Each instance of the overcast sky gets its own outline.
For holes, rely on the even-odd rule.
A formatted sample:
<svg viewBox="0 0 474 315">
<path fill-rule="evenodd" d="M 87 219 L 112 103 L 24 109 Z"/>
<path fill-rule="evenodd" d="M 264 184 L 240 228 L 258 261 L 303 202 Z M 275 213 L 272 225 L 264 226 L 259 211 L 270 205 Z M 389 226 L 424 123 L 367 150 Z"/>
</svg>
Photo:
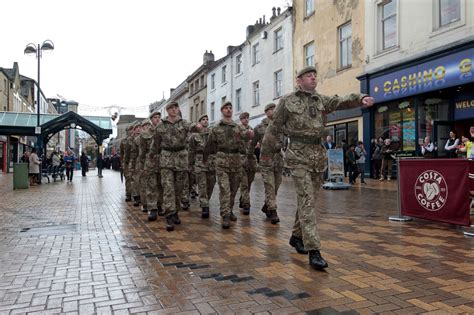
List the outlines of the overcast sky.
<svg viewBox="0 0 474 315">
<path fill-rule="evenodd" d="M 135 113 L 140 116 L 144 116 L 148 105 L 169 95 L 169 89 L 175 87 L 202 64 L 202 57 L 205 50 L 212 50 L 217 60 L 225 55 L 227 46 L 241 44 L 245 39 L 246 26 L 252 24 L 264 14 L 268 22 L 272 6 L 284 8 L 292 1 L 288 0 L 200 0 L 169 1 L 151 0 L 75 0 L 16 0 L 2 2 L 1 8 L 3 29 L 1 33 L 0 67 L 9 68 L 17 61 L 22 75 L 37 79 L 37 62 L 34 56 L 22 54 L 28 43 L 41 43 L 47 39 L 53 40 L 55 47 L 54 51 L 43 54 L 41 61 L 41 88 L 47 97 L 54 97 L 58 94 L 67 99 L 79 102 L 80 113 L 101 115 L 106 113 L 105 107 L 114 105 L 126 108 L 123 113 Z"/>
</svg>

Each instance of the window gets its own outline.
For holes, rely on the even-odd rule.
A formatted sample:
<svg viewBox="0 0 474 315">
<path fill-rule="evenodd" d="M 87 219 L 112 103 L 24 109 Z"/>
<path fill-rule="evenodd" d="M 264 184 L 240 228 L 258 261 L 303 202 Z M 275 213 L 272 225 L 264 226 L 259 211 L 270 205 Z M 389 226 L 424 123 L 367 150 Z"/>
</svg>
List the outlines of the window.
<svg viewBox="0 0 474 315">
<path fill-rule="evenodd" d="M 315 65 L 314 58 L 315 49 L 314 48 L 314 42 L 312 42 L 304 46 L 304 51 L 305 57 L 304 55 L 305 61 L 305 66 L 313 66 Z"/>
<path fill-rule="evenodd" d="M 200 82 L 200 86 L 201 88 L 204 87 L 204 75 L 201 75 Z"/>
<path fill-rule="evenodd" d="M 205 113 L 204 106 L 204 101 L 201 101 L 201 106 L 200 111 L 201 113 L 200 112 L 201 115 Z"/>
<path fill-rule="evenodd" d="M 240 74 L 242 71 L 242 55 L 238 55 L 236 58 L 236 74 Z"/>
<path fill-rule="evenodd" d="M 222 78 L 221 83 L 225 83 L 226 81 L 226 66 L 223 66 L 222 69 Z"/>
<path fill-rule="evenodd" d="M 211 120 L 212 121 L 216 120 L 215 119 L 215 102 L 211 102 L 210 110 Z"/>
<path fill-rule="evenodd" d="M 241 88 L 237 89 L 235 94 L 236 96 L 236 112 L 240 112 L 241 110 L 241 89 L 239 89 Z"/>
<path fill-rule="evenodd" d="M 305 17 L 307 17 L 313 14 L 315 9 L 314 8 L 314 0 L 305 0 Z"/>
<path fill-rule="evenodd" d="M 350 67 L 352 63 L 352 42 L 351 37 L 352 33 L 351 22 L 339 27 L 339 67 L 342 68 Z"/>
<path fill-rule="evenodd" d="M 215 88 L 215 74 L 214 72 L 211 76 L 211 81 L 210 86 L 211 84 L 211 90 L 214 90 Z"/>
<path fill-rule="evenodd" d="M 439 19 L 438 24 L 439 22 L 439 27 L 442 27 L 452 23 L 460 20 L 461 14 L 461 5 L 460 0 L 439 0 Z"/>
<path fill-rule="evenodd" d="M 253 83 L 253 106 L 257 106 L 260 105 L 259 85 L 259 81 L 257 81 Z"/>
<path fill-rule="evenodd" d="M 259 44 L 258 42 L 257 44 L 253 45 L 252 50 L 252 64 L 254 65 L 260 62 Z"/>
<path fill-rule="evenodd" d="M 397 45 L 397 37 L 396 4 L 396 0 L 386 0 L 378 5 L 379 27 L 378 25 L 379 35 L 379 50 L 383 50 L 382 51 Z"/>
<path fill-rule="evenodd" d="M 274 50 L 275 52 L 281 50 L 283 47 L 283 33 L 282 28 L 280 28 L 274 32 Z"/>
<path fill-rule="evenodd" d="M 190 121 L 194 121 L 194 109 L 191 105 L 190 110 Z"/>
<path fill-rule="evenodd" d="M 276 99 L 282 95 L 282 70 L 280 70 L 274 73 L 274 89 L 275 93 L 274 94 Z"/>
<path fill-rule="evenodd" d="M 191 93 L 195 92 L 194 91 L 194 85 L 195 84 L 191 83 L 190 88 Z"/>
</svg>

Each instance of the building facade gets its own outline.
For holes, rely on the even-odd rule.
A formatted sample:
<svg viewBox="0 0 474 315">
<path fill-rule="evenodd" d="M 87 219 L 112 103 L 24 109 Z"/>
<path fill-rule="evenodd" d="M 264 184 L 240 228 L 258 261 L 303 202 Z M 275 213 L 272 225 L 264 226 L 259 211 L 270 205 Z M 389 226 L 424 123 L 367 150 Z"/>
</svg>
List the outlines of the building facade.
<svg viewBox="0 0 474 315">
<path fill-rule="evenodd" d="M 295 73 L 306 66 L 315 66 L 318 72 L 318 82 L 317 91 L 322 94 L 329 95 L 343 95 L 360 92 L 360 83 L 356 77 L 364 72 L 365 60 L 364 44 L 365 40 L 365 1 L 354 1 L 350 0 L 334 1 L 294 0 L 294 25 L 293 58 Z M 339 145 L 344 138 L 351 144 L 363 138 L 363 123 L 361 110 L 357 109 L 337 111 L 328 116 L 327 133 L 333 136 L 335 142 Z"/>
<path fill-rule="evenodd" d="M 459 138 L 463 135 L 469 136 L 469 128 L 474 125 L 474 75 L 472 65 L 474 57 L 474 2 L 462 0 L 443 1 L 439 0 L 403 1 L 388 0 L 370 3 L 366 7 L 366 57 L 368 61 L 364 75 L 360 76 L 362 92 L 368 93 L 376 99 L 376 106 L 364 112 L 364 123 L 371 127 L 365 131 L 364 137 L 366 141 L 376 137 L 390 138 L 398 144 L 401 154 L 409 156 L 418 155 L 424 138 L 429 135 L 436 146 L 438 156 L 446 156 L 444 146 L 448 138 L 450 129 L 456 131 Z"/>
</svg>

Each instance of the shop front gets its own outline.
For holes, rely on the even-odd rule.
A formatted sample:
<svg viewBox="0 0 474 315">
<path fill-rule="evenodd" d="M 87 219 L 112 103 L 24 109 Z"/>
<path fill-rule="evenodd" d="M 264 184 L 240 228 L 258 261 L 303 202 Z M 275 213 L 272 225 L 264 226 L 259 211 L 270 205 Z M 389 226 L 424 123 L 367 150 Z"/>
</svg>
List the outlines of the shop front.
<svg viewBox="0 0 474 315">
<path fill-rule="evenodd" d="M 437 156 L 442 157 L 446 156 L 445 145 L 448 139 L 450 131 L 456 131 L 458 139 L 465 136 L 470 138 L 469 131 L 470 126 L 474 126 L 474 73 L 472 65 L 474 58 L 474 41 L 455 46 L 403 63 L 361 76 L 361 90 L 375 98 L 377 104 L 369 109 L 363 111 L 363 118 L 364 126 L 370 126 L 364 130 L 364 142 L 369 143 L 370 139 L 382 137 L 384 139 L 390 138 L 399 148 L 398 156 L 419 156 L 424 138 L 429 136 L 437 148 Z"/>
</svg>

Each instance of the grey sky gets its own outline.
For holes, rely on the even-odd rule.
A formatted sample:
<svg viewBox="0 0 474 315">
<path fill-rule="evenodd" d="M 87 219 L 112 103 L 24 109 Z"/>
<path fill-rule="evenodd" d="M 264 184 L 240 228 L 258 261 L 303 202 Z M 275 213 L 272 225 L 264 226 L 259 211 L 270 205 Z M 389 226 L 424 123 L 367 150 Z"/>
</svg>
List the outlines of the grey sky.
<svg viewBox="0 0 474 315">
<path fill-rule="evenodd" d="M 139 115 L 144 113 L 145 106 L 162 98 L 163 91 L 168 98 L 169 89 L 177 85 L 202 64 L 202 55 L 206 49 L 214 52 L 216 59 L 223 57 L 227 46 L 241 44 L 245 39 L 246 27 L 264 15 L 269 19 L 272 6 L 285 8 L 290 0 L 249 0 L 227 1 L 222 0 L 182 1 L 137 0 L 133 1 L 111 0 L 83 0 L 79 1 L 59 0 L 17 0 L 2 2 L 2 43 L 0 51 L 0 66 L 10 68 L 15 60 L 19 63 L 20 73 L 37 80 L 37 63 L 35 57 L 22 54 L 27 43 L 40 43 L 47 39 L 54 41 L 55 50 L 43 55 L 41 62 L 41 86 L 47 97 L 53 97 L 57 94 L 78 101 L 82 106 L 82 112 L 103 114 L 105 106 L 116 105 L 134 109 Z"/>
</svg>

